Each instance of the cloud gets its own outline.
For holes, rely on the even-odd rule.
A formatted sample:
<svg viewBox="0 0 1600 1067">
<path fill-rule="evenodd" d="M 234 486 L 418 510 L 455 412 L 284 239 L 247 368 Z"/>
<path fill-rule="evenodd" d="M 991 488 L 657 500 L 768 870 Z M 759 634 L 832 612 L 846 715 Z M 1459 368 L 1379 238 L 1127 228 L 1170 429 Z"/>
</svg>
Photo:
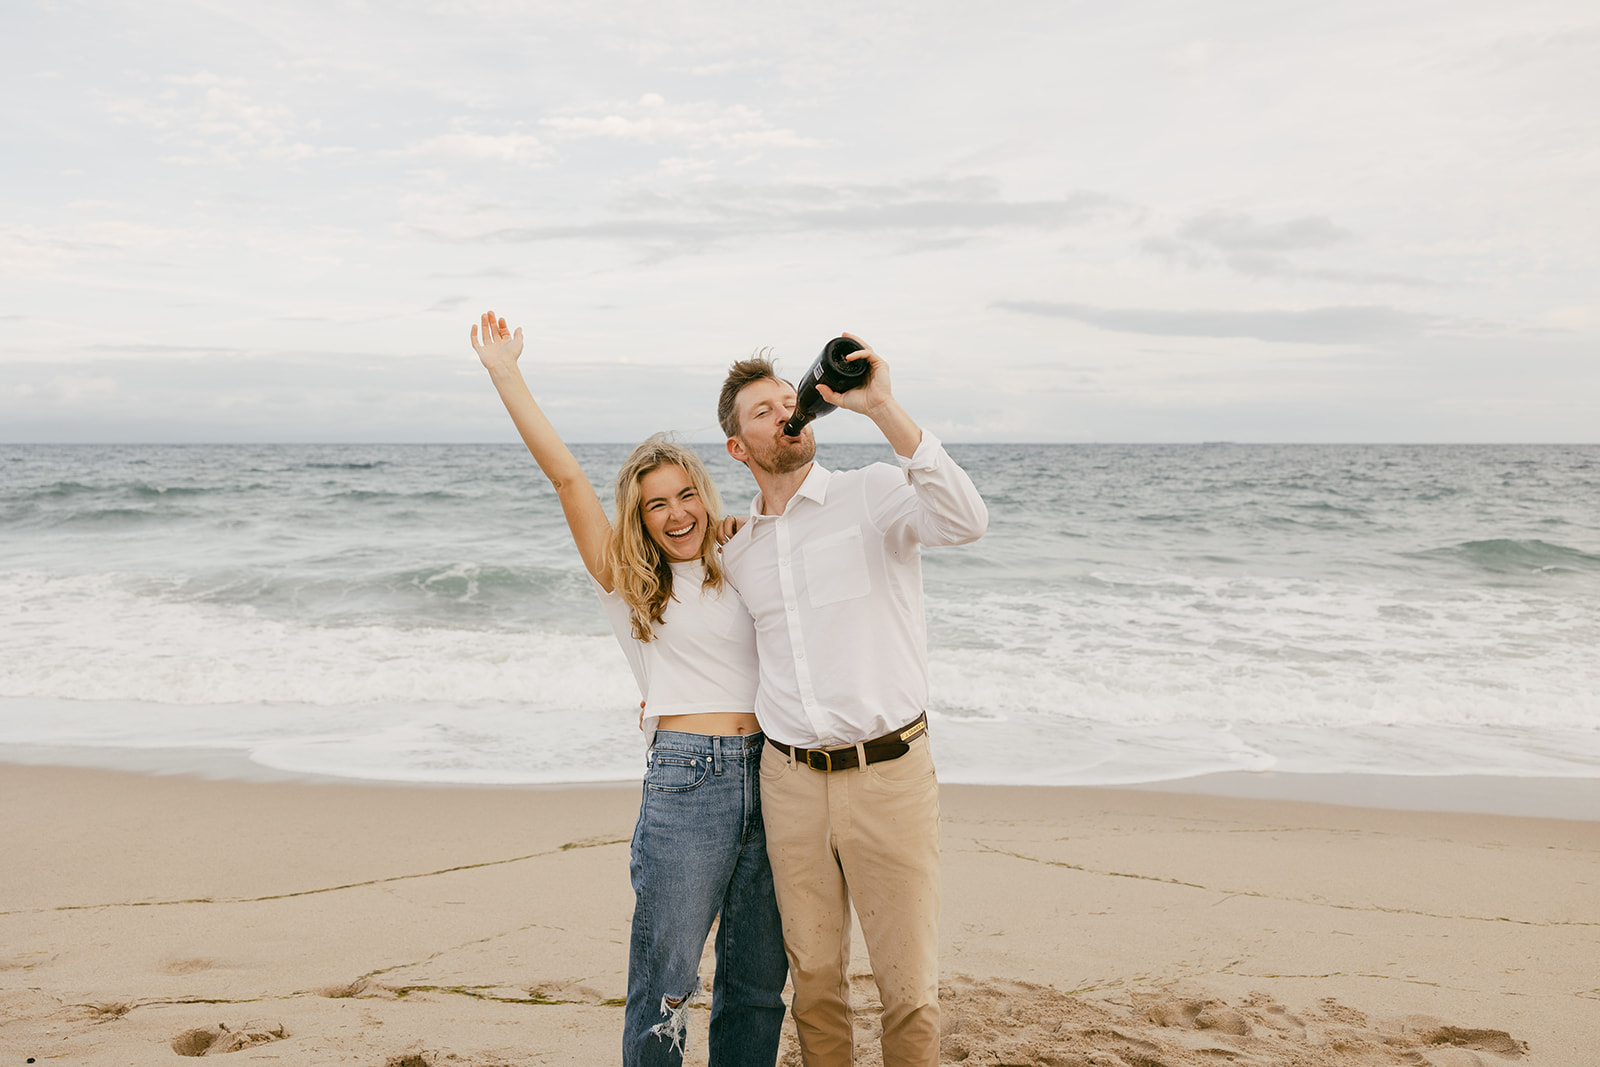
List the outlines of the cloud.
<svg viewBox="0 0 1600 1067">
<path fill-rule="evenodd" d="M 0 278 L 38 279 L 74 262 L 107 258 L 135 250 L 145 254 L 191 237 L 191 232 L 141 223 L 115 220 L 92 220 L 49 227 L 0 224 Z"/>
<path fill-rule="evenodd" d="M 1205 269 L 1219 263 L 1246 277 L 1313 281 L 1355 285 L 1377 285 L 1428 288 L 1437 284 L 1427 279 L 1401 273 L 1306 266 L 1291 258 L 1293 254 L 1351 243 L 1356 235 L 1322 215 L 1305 215 L 1274 222 L 1262 222 L 1247 214 L 1212 212 L 1196 217 L 1179 228 L 1176 236 L 1156 236 L 1145 239 L 1140 247 L 1148 254 L 1164 259 L 1170 265 L 1194 270 Z"/>
<path fill-rule="evenodd" d="M 519 279 L 522 275 L 518 272 L 504 266 L 492 266 L 478 269 L 450 272 L 436 272 L 427 274 L 426 278 L 438 280 L 480 280 L 484 279 L 501 280 Z"/>
<path fill-rule="evenodd" d="M 659 94 L 647 93 L 633 103 L 606 105 L 586 114 L 555 115 L 540 121 L 557 135 L 570 139 L 601 138 L 652 144 L 667 143 L 695 148 L 710 146 L 744 149 L 771 147 L 817 147 L 820 142 L 772 125 L 758 111 L 742 105 L 720 106 L 712 102 L 670 103 Z"/>
<path fill-rule="evenodd" d="M 771 60 L 760 57 L 749 57 L 681 67 L 669 66 L 664 69 L 672 73 L 679 73 L 697 77 L 720 77 L 748 71 L 769 69 L 773 64 Z"/>
<path fill-rule="evenodd" d="M 1236 272 L 1249 277 L 1295 279 L 1358 285 L 1384 285 L 1414 288 L 1434 288 L 1439 284 L 1425 278 L 1392 272 L 1347 270 L 1335 268 L 1298 266 L 1285 256 L 1251 253 L 1238 253 L 1226 257 L 1227 265 Z"/>
<path fill-rule="evenodd" d="M 401 154 L 471 160 L 497 160 L 509 162 L 533 163 L 550 155 L 550 149 L 532 134 L 514 132 L 487 134 L 457 128 L 448 133 L 441 134 L 407 146 Z"/>
<path fill-rule="evenodd" d="M 1304 344 L 1345 344 L 1387 341 L 1418 336 L 1442 321 L 1435 317 L 1385 306 L 1334 306 L 1295 311 L 1230 311 L 1109 308 L 1070 303 L 1031 301 L 996 302 L 995 308 L 1031 315 L 1068 319 L 1113 332 L 1166 336 L 1237 338 Z"/>
<path fill-rule="evenodd" d="M 1169 236 L 1147 237 L 1140 246 L 1145 253 L 1166 260 L 1169 265 L 1196 270 L 1202 269 L 1210 265 L 1213 260 L 1204 251 L 1192 245 Z"/>
<path fill-rule="evenodd" d="M 920 180 L 893 185 L 838 185 L 799 182 L 752 185 L 693 183 L 674 193 L 641 193 L 613 205 L 617 217 L 586 222 L 507 228 L 476 238 L 509 243 L 563 240 L 603 240 L 676 245 L 681 250 L 749 236 L 797 233 L 884 234 L 900 237 L 924 247 L 946 247 L 978 236 L 1005 231 L 1053 231 L 1128 213 L 1131 207 L 1103 194 L 1080 192 L 1049 200 L 1007 200 L 1000 197 L 995 182 L 985 178 Z"/>
<path fill-rule="evenodd" d="M 1248 215 L 1213 212 L 1198 217 L 1185 224 L 1179 231 L 1182 237 L 1193 242 L 1229 251 L 1291 251 L 1309 248 L 1320 248 L 1348 241 L 1354 236 L 1351 232 L 1335 225 L 1325 216 L 1302 216 L 1274 223 L 1261 223 Z"/>
<path fill-rule="evenodd" d="M 147 357 L 193 358 L 218 356 L 229 357 L 242 355 L 246 350 L 232 347 L 163 344 L 103 343 L 82 345 L 84 351 L 118 356 Z"/>
<path fill-rule="evenodd" d="M 241 163 L 248 159 L 299 160 L 350 149 L 312 145 L 304 138 L 307 131 L 286 105 L 261 101 L 251 95 L 245 79 L 202 72 L 191 75 L 170 75 L 163 80 L 167 87 L 152 97 L 122 97 L 106 101 L 105 108 L 115 121 L 148 127 L 159 144 L 174 146 L 181 154 L 164 156 L 165 162 L 189 165 Z"/>
</svg>

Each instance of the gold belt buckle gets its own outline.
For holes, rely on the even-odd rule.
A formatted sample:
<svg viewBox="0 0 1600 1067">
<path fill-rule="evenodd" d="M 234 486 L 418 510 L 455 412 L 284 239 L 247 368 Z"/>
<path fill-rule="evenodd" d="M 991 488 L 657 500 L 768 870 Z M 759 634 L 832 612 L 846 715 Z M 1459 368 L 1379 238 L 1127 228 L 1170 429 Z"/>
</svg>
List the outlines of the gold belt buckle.
<svg viewBox="0 0 1600 1067">
<path fill-rule="evenodd" d="M 812 749 L 807 751 L 807 765 L 813 769 L 823 770 L 830 773 L 833 770 L 832 763 L 832 755 L 830 751 L 821 749 Z M 820 767 L 812 758 L 819 755 L 823 756 L 824 764 Z"/>
</svg>

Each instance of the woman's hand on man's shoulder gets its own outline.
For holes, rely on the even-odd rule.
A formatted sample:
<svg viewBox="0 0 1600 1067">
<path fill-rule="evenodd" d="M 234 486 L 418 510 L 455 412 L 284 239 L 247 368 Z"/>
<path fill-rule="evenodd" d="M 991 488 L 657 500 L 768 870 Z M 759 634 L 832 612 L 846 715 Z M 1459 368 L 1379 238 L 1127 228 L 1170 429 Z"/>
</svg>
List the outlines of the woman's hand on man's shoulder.
<svg viewBox="0 0 1600 1067">
<path fill-rule="evenodd" d="M 725 515 L 719 524 L 716 535 L 719 546 L 727 544 L 749 520 L 745 518 L 739 518 L 732 515 Z"/>
</svg>

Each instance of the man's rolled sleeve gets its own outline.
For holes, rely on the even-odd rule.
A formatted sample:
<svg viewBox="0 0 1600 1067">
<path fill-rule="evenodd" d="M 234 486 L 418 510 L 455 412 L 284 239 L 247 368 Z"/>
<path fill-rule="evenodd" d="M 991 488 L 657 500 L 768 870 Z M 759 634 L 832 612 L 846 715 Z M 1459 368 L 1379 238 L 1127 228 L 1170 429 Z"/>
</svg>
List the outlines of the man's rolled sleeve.
<svg viewBox="0 0 1600 1067">
<path fill-rule="evenodd" d="M 916 527 L 920 544 L 932 546 L 958 545 L 975 541 L 986 531 L 988 519 L 987 508 L 970 477 L 948 454 L 936 436 L 924 428 L 921 441 L 911 457 L 895 456 L 917 499 Z"/>
</svg>

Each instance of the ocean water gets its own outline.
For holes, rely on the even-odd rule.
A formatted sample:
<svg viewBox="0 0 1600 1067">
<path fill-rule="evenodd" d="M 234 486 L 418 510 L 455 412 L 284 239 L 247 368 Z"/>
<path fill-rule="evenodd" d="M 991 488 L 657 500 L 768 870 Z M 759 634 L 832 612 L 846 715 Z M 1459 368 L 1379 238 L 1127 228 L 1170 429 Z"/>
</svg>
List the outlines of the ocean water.
<svg viewBox="0 0 1600 1067">
<path fill-rule="evenodd" d="M 975 545 L 924 552 L 935 746 L 944 781 L 1007 784 L 1129 784 L 1231 770 L 1381 774 L 1600 777 L 1600 446 L 1275 446 L 951 445 L 990 504 L 991 530 Z M 521 446 L 0 446 L 0 760 L 39 751 L 228 753 L 278 771 L 397 781 L 543 783 L 637 779 L 643 766 L 634 686 L 568 538 L 553 494 Z M 746 508 L 754 482 L 716 448 L 702 449 L 731 508 Z M 627 446 L 575 448 L 604 499 Z M 837 469 L 890 458 L 886 446 L 824 445 L 818 458 Z"/>
</svg>

